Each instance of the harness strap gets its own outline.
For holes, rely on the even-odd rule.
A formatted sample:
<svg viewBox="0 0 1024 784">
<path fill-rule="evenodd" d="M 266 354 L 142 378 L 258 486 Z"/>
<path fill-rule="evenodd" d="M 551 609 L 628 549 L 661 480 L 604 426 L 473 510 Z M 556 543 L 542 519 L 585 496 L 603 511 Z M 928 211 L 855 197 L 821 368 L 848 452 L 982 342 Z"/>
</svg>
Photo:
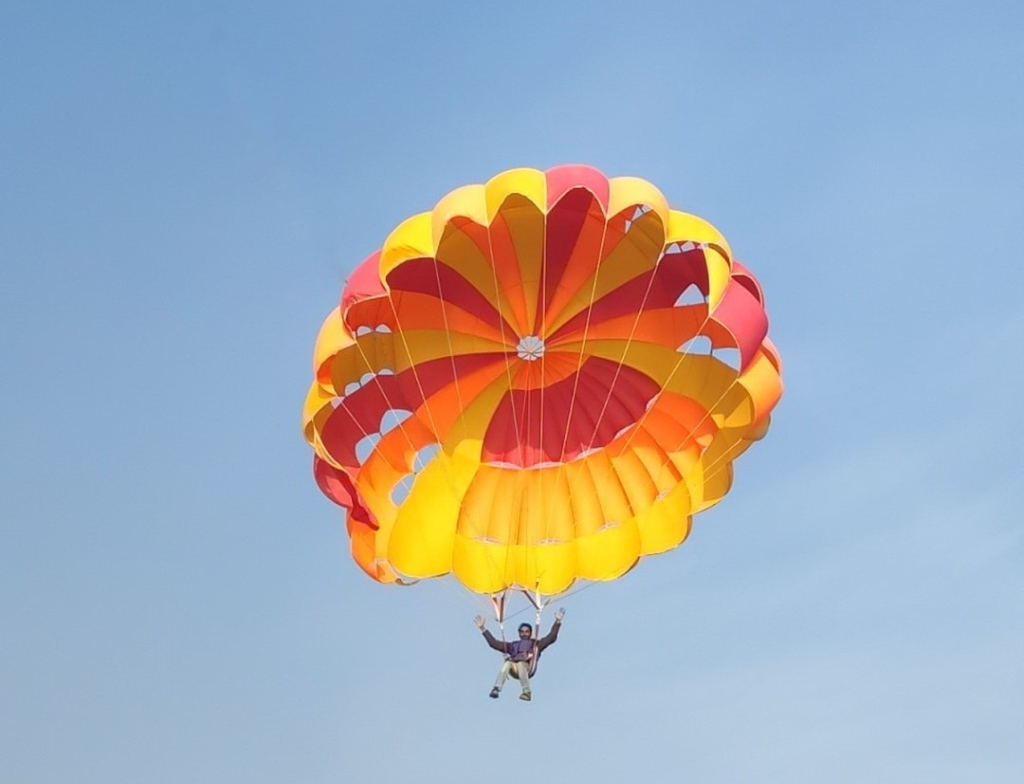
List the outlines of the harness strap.
<svg viewBox="0 0 1024 784">
<path fill-rule="evenodd" d="M 499 593 L 493 594 L 489 597 L 498 623 L 503 647 L 507 647 L 509 644 L 505 636 L 504 622 L 507 596 L 510 590 L 517 590 L 521 592 L 535 609 L 535 617 L 533 641 L 533 655 L 529 662 L 529 674 L 531 678 L 535 675 L 541 653 L 538 646 L 541 633 L 542 614 L 545 604 L 543 597 L 539 589 L 533 592 L 520 588 L 515 589 L 506 588 Z M 506 653 L 506 658 L 511 658 L 511 654 Z"/>
<path fill-rule="evenodd" d="M 499 627 L 500 635 L 503 645 L 507 645 L 504 628 L 505 604 L 508 590 L 507 589 L 498 594 L 493 594 L 490 598 Z"/>
</svg>

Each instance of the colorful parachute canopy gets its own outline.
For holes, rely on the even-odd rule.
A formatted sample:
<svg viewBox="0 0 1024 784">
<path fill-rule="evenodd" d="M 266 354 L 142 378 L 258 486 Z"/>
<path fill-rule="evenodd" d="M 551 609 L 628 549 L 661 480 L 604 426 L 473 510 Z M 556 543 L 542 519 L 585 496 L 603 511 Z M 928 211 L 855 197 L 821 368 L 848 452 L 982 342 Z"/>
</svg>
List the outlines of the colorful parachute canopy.
<svg viewBox="0 0 1024 784">
<path fill-rule="evenodd" d="M 381 583 L 453 574 L 470 590 L 493 594 L 512 586 L 551 595 L 565 590 L 577 579 L 612 580 L 627 572 L 643 556 L 670 550 L 687 538 L 692 515 L 720 501 L 731 485 L 733 460 L 768 430 L 769 414 L 782 394 L 779 356 L 769 340 L 762 292 L 754 276 L 734 259 L 723 235 L 700 218 L 670 209 L 657 188 L 636 177 L 607 178 L 591 167 L 565 166 L 546 171 L 516 169 L 448 194 L 433 210 L 407 219 L 353 273 L 316 341 L 313 382 L 304 411 L 304 434 L 315 451 L 314 474 L 321 491 L 346 509 L 352 556 L 361 568 Z"/>
</svg>

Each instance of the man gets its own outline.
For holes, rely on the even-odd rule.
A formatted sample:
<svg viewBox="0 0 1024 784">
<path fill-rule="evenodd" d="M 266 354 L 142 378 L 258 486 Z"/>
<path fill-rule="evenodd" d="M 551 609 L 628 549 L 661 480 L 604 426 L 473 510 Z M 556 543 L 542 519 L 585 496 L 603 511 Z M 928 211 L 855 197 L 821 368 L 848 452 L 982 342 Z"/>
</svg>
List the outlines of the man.
<svg viewBox="0 0 1024 784">
<path fill-rule="evenodd" d="M 520 682 L 522 690 L 520 700 L 531 701 L 530 676 L 535 673 L 538 659 L 541 652 L 556 641 L 564 614 L 564 610 L 559 608 L 549 634 L 538 640 L 533 639 L 533 629 L 529 623 L 522 623 L 518 628 L 519 639 L 509 642 L 496 639 L 485 627 L 486 623 L 482 616 L 477 616 L 475 620 L 489 646 L 505 655 L 505 660 L 502 665 L 495 683 L 488 696 L 497 699 L 502 687 L 509 676 L 516 677 Z"/>
</svg>

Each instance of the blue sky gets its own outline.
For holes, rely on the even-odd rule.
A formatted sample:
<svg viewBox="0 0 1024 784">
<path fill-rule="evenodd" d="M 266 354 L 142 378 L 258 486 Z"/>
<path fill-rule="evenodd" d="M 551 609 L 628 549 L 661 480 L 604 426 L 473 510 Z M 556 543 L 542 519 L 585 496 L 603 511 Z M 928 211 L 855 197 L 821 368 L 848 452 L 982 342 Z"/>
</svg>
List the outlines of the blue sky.
<svg viewBox="0 0 1024 784">
<path fill-rule="evenodd" d="M 721 782 L 1020 782 L 1024 776 L 1024 552 L 1020 406 L 1024 221 L 1024 11 L 1018 2 L 966 3 L 444 3 L 7 3 L 0 12 L 0 477 L 0 780 L 31 784 L 522 780 L 613 782 L 662 777 Z M 482 605 L 449 581 L 393 590 L 371 583 L 351 564 L 338 511 L 315 490 L 299 421 L 316 331 L 350 271 L 401 220 L 459 186 L 516 166 L 546 167 L 566 161 L 653 180 L 676 207 L 711 219 L 762 281 L 788 387 L 768 439 L 740 459 L 733 493 L 700 518 L 682 549 L 648 561 L 621 581 L 570 597 L 563 638 L 545 657 L 533 704 L 485 698 L 498 663 L 470 622 Z"/>
</svg>

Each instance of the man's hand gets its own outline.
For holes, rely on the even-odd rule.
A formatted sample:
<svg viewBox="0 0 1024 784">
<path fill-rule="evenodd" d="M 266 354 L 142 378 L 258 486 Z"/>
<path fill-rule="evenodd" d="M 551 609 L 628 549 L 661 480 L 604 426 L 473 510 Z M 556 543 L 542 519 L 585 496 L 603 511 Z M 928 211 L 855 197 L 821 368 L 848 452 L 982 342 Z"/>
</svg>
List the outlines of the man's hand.
<svg viewBox="0 0 1024 784">
<path fill-rule="evenodd" d="M 486 623 L 483 617 L 478 615 L 474 620 L 475 623 L 482 632 L 485 628 Z"/>
<path fill-rule="evenodd" d="M 564 608 L 560 608 L 557 612 L 555 616 L 555 622 L 561 622 L 565 614 Z"/>
</svg>

